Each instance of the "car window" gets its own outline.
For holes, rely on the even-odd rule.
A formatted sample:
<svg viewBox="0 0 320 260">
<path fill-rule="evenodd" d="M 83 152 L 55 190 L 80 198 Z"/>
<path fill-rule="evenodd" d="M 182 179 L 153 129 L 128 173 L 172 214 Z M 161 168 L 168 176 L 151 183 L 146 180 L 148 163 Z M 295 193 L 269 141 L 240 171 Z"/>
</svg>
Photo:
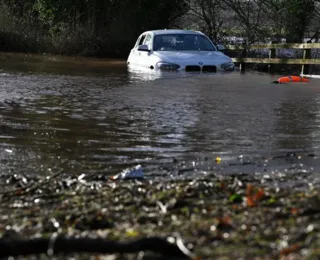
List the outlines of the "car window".
<svg viewBox="0 0 320 260">
<path fill-rule="evenodd" d="M 154 39 L 154 46 L 153 46 L 155 51 L 173 51 L 177 50 L 194 51 L 216 51 L 216 49 L 209 39 L 203 35 L 193 34 L 168 34 L 164 35 L 156 35 Z"/>
<path fill-rule="evenodd" d="M 144 43 L 142 44 L 149 45 L 151 42 L 152 36 L 149 34 L 148 34 L 145 39 Z"/>
<path fill-rule="evenodd" d="M 138 39 L 135 45 L 135 47 L 136 47 L 143 44 L 143 40 L 144 41 L 146 37 L 145 33 L 144 35 L 141 35 Z"/>
<path fill-rule="evenodd" d="M 142 35 L 138 45 L 142 45 L 146 37 L 146 35 Z"/>
</svg>

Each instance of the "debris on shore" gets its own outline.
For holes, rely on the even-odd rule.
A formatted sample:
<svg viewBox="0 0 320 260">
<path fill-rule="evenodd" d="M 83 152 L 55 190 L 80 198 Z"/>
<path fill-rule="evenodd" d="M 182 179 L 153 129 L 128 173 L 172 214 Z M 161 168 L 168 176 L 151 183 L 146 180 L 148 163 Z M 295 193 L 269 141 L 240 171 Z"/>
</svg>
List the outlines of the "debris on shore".
<svg viewBox="0 0 320 260">
<path fill-rule="evenodd" d="M 143 178 L 123 180 L 97 179 L 93 176 L 70 176 L 62 171 L 50 176 L 14 175 L 10 176 L 0 175 L 1 190 L 0 194 L 1 208 L 0 237 L 25 239 L 48 238 L 55 234 L 76 238 L 106 239 L 110 241 L 125 242 L 153 237 L 164 239 L 179 237 L 187 249 L 198 259 L 317 259 L 320 255 L 320 175 L 297 169 L 280 172 L 264 172 L 253 174 L 240 173 L 218 174 L 214 170 L 198 171 L 191 177 L 173 179 L 169 178 Z M 125 254 L 114 253 L 107 259 L 147 259 L 161 259 L 159 253 L 150 251 Z M 87 259 L 92 253 L 75 253 L 59 255 L 59 259 Z M 45 253 L 41 259 L 50 258 Z"/>
</svg>

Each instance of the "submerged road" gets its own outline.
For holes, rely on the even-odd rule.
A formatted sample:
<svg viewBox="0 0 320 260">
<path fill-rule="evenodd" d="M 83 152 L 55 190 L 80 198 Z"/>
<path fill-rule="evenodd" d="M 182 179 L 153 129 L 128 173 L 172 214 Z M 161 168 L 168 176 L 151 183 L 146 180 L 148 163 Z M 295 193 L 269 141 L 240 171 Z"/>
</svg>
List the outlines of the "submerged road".
<svg viewBox="0 0 320 260">
<path fill-rule="evenodd" d="M 0 153 L 1 173 L 6 174 L 25 172 L 32 174 L 47 174 L 55 170 L 63 169 L 71 174 L 111 175 L 127 167 L 142 164 L 146 174 L 151 176 L 160 165 L 177 161 L 192 162 L 196 160 L 214 162 L 216 157 L 220 157 L 225 171 L 237 164 L 240 158 L 248 158 L 257 165 L 266 158 L 282 158 L 291 153 L 302 155 L 306 169 L 312 171 L 320 165 L 316 159 L 320 149 L 320 80 L 315 79 L 307 83 L 298 83 L 278 85 L 270 83 L 280 76 L 251 72 L 244 74 L 237 72 L 228 74 L 170 73 L 156 74 L 127 69 L 125 63 L 90 59 L 75 59 L 59 57 L 36 59 L 26 56 L 22 58 L 2 59 L 0 75 L 0 135 L 1 149 Z M 287 160 L 273 159 L 272 169 L 283 169 L 288 166 Z M 245 170 L 251 172 L 262 170 L 247 164 Z M 202 163 L 200 168 L 210 167 Z"/>
</svg>

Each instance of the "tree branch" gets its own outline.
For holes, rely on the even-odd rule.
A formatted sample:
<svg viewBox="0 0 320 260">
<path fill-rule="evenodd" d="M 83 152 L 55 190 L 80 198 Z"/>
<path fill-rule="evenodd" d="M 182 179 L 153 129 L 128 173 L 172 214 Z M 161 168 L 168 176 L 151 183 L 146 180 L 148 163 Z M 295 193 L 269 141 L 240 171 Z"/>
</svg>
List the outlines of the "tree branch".
<svg viewBox="0 0 320 260">
<path fill-rule="evenodd" d="M 7 257 L 11 256 L 13 257 L 21 255 L 30 255 L 46 253 L 50 255 L 62 253 L 79 253 L 83 252 L 101 254 L 128 253 L 136 253 L 140 251 L 152 251 L 168 257 L 175 257 L 181 259 L 191 259 L 191 253 L 182 245 L 181 240 L 177 240 L 175 244 L 171 243 L 164 239 L 155 237 L 139 239 L 131 242 L 117 242 L 99 238 L 95 239 L 89 238 L 69 238 L 61 236 L 55 237 L 49 238 L 38 238 L 25 240 L 13 238 L 0 238 L 0 257 Z"/>
</svg>

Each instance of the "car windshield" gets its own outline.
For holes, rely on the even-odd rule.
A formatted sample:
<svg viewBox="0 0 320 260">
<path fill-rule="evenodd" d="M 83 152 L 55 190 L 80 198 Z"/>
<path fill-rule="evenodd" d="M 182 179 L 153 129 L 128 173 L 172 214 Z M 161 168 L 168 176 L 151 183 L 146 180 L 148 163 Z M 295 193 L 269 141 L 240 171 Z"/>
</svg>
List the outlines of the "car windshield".
<svg viewBox="0 0 320 260">
<path fill-rule="evenodd" d="M 212 43 L 208 40 L 208 38 L 203 35 L 193 34 L 166 34 L 164 35 L 157 35 L 154 37 L 153 48 L 154 51 L 183 51 L 181 50 L 190 51 L 216 51 L 216 49 Z"/>
</svg>

